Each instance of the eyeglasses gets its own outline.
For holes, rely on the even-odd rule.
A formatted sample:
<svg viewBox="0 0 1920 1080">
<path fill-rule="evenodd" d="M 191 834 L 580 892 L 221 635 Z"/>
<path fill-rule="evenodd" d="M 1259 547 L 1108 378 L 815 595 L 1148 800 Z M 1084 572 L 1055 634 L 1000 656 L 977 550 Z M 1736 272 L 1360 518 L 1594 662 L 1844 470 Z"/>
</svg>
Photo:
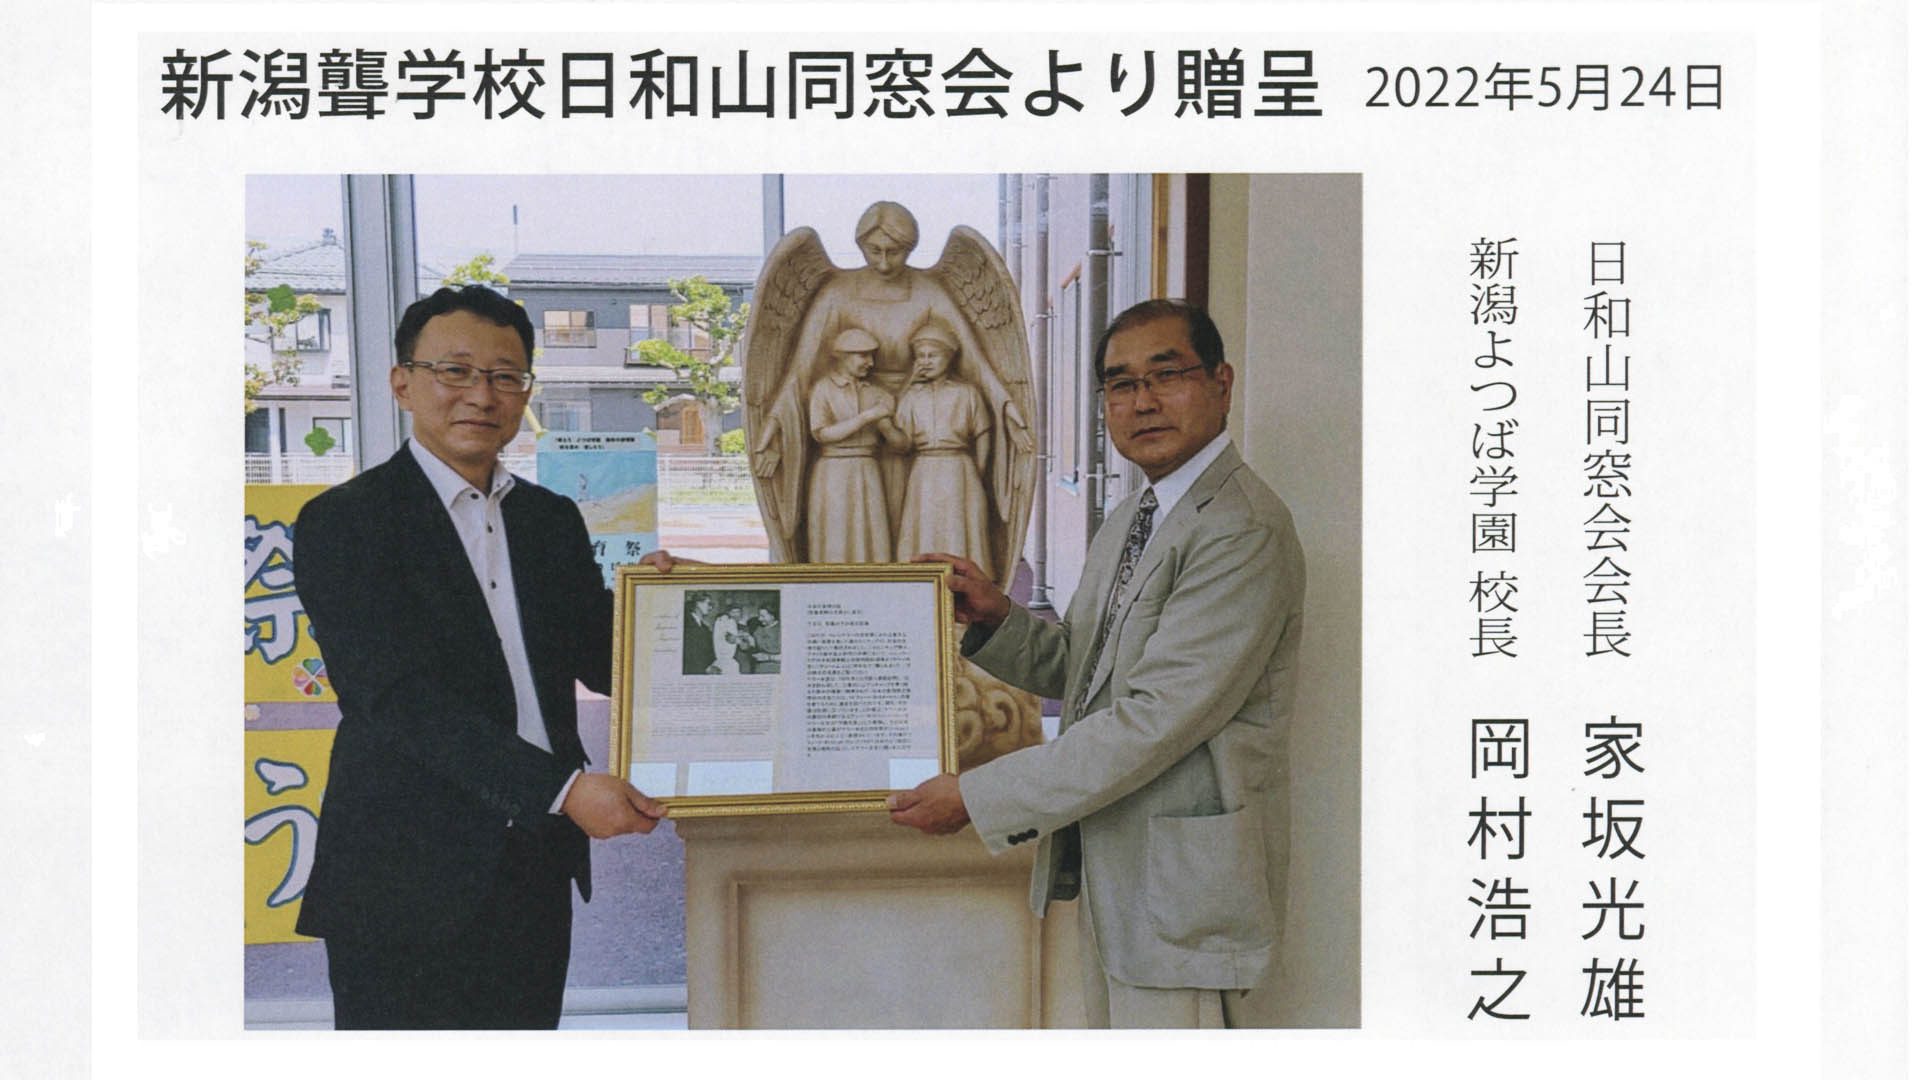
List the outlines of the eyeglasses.
<svg viewBox="0 0 1920 1080">
<path fill-rule="evenodd" d="M 427 370 L 440 384 L 454 388 L 468 388 L 478 385 L 483 379 L 487 380 L 495 391 L 504 394 L 527 394 L 536 379 L 531 371 L 512 368 L 484 369 L 456 361 L 407 361 L 399 365 L 411 369 Z"/>
<path fill-rule="evenodd" d="M 1157 395 L 1167 392 L 1193 372 L 1203 370 L 1206 365 L 1202 363 L 1180 368 L 1166 368 L 1151 370 L 1141 377 L 1118 377 L 1105 380 L 1099 389 L 1110 405 L 1120 405 L 1132 402 L 1142 388 L 1149 388 Z"/>
</svg>

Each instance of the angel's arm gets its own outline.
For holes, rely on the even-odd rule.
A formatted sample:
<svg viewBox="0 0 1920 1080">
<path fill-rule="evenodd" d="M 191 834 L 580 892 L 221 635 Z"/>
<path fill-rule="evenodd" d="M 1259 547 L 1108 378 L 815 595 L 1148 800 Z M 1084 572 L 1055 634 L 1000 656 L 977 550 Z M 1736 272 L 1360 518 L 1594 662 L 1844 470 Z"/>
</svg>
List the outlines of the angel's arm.
<svg viewBox="0 0 1920 1080">
<path fill-rule="evenodd" d="M 1010 400 L 1003 405 L 1003 414 L 1007 433 L 1013 449 L 1021 453 L 1026 453 L 1032 449 L 1032 443 L 1026 420 L 1014 402 Z"/>
<path fill-rule="evenodd" d="M 770 409 L 762 422 L 752 457 L 754 474 L 759 477 L 768 478 L 777 475 L 781 465 L 780 442 L 781 427 L 778 419 Z"/>
</svg>

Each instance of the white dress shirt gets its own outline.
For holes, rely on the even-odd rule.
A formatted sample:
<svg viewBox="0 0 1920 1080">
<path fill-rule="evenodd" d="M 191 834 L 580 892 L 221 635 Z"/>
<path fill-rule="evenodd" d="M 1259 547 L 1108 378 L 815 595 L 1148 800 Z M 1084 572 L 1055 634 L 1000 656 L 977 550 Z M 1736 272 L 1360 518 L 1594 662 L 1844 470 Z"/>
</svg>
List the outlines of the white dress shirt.
<svg viewBox="0 0 1920 1080">
<path fill-rule="evenodd" d="M 1206 469 L 1217 459 L 1230 443 L 1229 436 L 1223 431 L 1180 466 L 1159 481 L 1149 484 L 1159 504 L 1153 515 L 1151 530 L 1156 532 L 1169 514 Z"/>
<path fill-rule="evenodd" d="M 497 460 L 487 493 L 477 490 L 457 472 L 414 439 L 407 444 L 449 514 L 483 594 L 503 651 L 515 696 L 517 733 L 522 739 L 550 753 L 552 748 L 537 696 L 522 631 L 501 504 L 516 480 Z M 550 808 L 550 812 L 557 813 L 578 774 L 576 770 Z"/>
</svg>

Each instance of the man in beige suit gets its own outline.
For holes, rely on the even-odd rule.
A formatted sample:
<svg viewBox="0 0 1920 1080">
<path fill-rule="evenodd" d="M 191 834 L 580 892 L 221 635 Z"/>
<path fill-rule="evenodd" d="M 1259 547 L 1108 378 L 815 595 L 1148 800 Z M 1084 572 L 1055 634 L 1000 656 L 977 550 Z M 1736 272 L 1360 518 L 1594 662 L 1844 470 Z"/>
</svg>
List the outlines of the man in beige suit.
<svg viewBox="0 0 1920 1080">
<path fill-rule="evenodd" d="M 1122 312 L 1096 346 L 1095 363 L 1114 446 L 1149 479 L 1149 487 L 1124 501 L 1095 537 L 1071 604 L 1059 625 L 1048 625 L 1008 599 L 971 561 L 944 554 L 958 617 L 969 624 L 962 651 L 996 677 L 1064 703 L 1058 738 L 890 797 L 893 820 L 932 833 L 953 832 L 971 821 L 993 853 L 1038 840 L 1031 900 L 1042 916 L 1050 899 L 1079 898 L 1083 982 L 1089 1025 L 1096 1027 L 1254 1027 L 1274 1025 L 1288 846 L 1286 747 L 1302 622 L 1303 560 L 1288 508 L 1242 461 L 1224 432 L 1235 374 L 1206 312 L 1180 302 L 1155 299 Z"/>
</svg>

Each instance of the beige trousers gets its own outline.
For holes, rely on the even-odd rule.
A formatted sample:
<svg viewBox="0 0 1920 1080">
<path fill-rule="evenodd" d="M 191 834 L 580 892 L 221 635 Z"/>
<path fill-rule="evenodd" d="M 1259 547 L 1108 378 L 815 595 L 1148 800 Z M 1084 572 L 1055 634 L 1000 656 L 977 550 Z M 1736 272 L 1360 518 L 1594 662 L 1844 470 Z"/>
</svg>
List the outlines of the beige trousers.
<svg viewBox="0 0 1920 1080">
<path fill-rule="evenodd" d="M 1155 988 L 1134 986 L 1112 978 L 1102 965 L 1084 894 L 1077 903 L 1080 938 L 1079 953 L 1087 1027 L 1098 1029 L 1220 1029 L 1227 1026 L 1225 997 L 1241 997 L 1241 992 L 1190 988 Z"/>
</svg>

